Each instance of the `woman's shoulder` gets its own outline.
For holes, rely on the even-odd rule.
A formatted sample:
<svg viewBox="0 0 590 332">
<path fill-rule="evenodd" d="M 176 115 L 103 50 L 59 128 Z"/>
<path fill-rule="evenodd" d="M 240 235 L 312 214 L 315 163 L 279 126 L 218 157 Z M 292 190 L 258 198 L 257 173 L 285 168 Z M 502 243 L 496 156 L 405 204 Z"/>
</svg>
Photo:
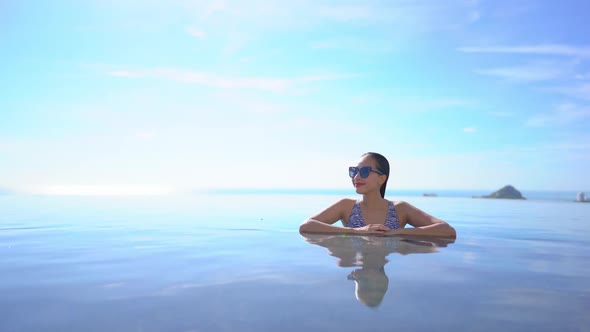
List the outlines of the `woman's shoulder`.
<svg viewBox="0 0 590 332">
<path fill-rule="evenodd" d="M 410 204 L 405 201 L 401 200 L 402 201 L 396 201 L 390 200 L 391 204 L 392 202 L 393 204 L 396 208 L 398 207 L 402 207 L 407 206 Z"/>
<path fill-rule="evenodd" d="M 396 212 L 401 213 L 399 212 L 403 213 L 413 206 L 410 205 L 410 204 L 405 201 L 401 200 L 399 201 L 395 201 L 391 200 L 390 202 L 393 204 L 396 211 Z"/>
<path fill-rule="evenodd" d="M 337 204 L 345 206 L 350 206 L 354 205 L 357 201 L 357 200 L 350 198 L 341 198 L 337 203 Z"/>
<path fill-rule="evenodd" d="M 333 203 L 328 209 L 334 209 L 343 213 L 348 210 L 352 209 L 357 201 L 353 199 L 347 198 L 343 198 Z"/>
<path fill-rule="evenodd" d="M 343 198 L 336 202 L 335 204 L 343 214 L 345 214 L 351 211 L 354 207 L 357 202 L 357 200 L 349 198 Z"/>
<path fill-rule="evenodd" d="M 399 218 L 404 219 L 404 220 L 411 215 L 415 214 L 415 213 L 420 211 L 420 210 L 411 204 L 407 202 L 402 200 L 403 201 L 392 201 L 394 205 L 395 210 Z"/>
</svg>

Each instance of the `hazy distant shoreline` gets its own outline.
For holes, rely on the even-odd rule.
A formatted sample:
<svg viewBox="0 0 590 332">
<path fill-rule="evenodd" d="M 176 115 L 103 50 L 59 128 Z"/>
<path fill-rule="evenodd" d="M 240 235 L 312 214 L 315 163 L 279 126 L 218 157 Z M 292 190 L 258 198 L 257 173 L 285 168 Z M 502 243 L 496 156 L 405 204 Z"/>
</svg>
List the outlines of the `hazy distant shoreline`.
<svg viewBox="0 0 590 332">
<path fill-rule="evenodd" d="M 147 196 L 192 195 L 330 195 L 346 197 L 355 197 L 354 189 L 304 189 L 282 188 L 271 189 L 269 188 L 219 188 L 217 189 L 188 189 L 168 192 L 163 194 L 155 193 L 146 193 Z M 449 189 L 442 190 L 422 189 L 402 189 L 388 188 L 386 196 L 391 199 L 398 197 L 424 197 L 429 199 L 433 199 L 449 197 L 454 198 L 472 198 L 490 194 L 495 190 L 489 189 L 474 190 L 462 189 L 453 190 Z M 545 190 L 521 190 L 522 195 L 529 200 L 570 201 L 575 201 L 579 192 L 584 192 L 590 195 L 590 190 L 571 191 Z M 70 193 L 66 194 L 30 194 L 12 191 L 5 188 L 0 188 L 0 197 L 17 195 L 20 196 L 144 196 L 136 193 L 127 194 L 119 193 L 81 194 Z"/>
<path fill-rule="evenodd" d="M 356 195 L 352 189 L 212 189 L 208 190 L 200 190 L 195 192 L 199 194 L 214 194 L 255 195 L 259 194 L 292 195 L 340 195 L 345 196 Z M 494 191 L 489 189 L 475 190 L 434 190 L 426 189 L 422 190 L 414 189 L 388 189 L 387 194 L 388 197 L 410 196 L 412 197 L 417 196 L 421 197 L 425 194 L 436 194 L 436 197 L 427 197 L 433 199 L 446 197 L 467 198 L 472 198 L 478 196 L 486 195 Z M 522 194 L 528 199 L 537 200 L 546 200 L 575 201 L 579 191 L 561 191 L 539 190 L 521 190 Z"/>
</svg>

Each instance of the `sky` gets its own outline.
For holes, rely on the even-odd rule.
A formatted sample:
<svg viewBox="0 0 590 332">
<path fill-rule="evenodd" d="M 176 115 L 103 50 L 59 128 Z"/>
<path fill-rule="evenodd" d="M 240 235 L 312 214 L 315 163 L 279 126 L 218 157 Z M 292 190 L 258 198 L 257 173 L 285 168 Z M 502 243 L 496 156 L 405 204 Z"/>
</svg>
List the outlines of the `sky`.
<svg viewBox="0 0 590 332">
<path fill-rule="evenodd" d="M 159 194 L 207 188 L 351 188 L 346 168 L 357 163 L 361 154 L 371 150 L 386 155 L 392 167 L 388 188 L 411 189 L 497 189 L 509 183 L 522 190 L 590 190 L 590 35 L 584 30 L 590 15 L 590 1 L 472 0 L 307 1 L 152 0 L 4 0 L 0 2 L 0 190 L 47 194 Z"/>
</svg>

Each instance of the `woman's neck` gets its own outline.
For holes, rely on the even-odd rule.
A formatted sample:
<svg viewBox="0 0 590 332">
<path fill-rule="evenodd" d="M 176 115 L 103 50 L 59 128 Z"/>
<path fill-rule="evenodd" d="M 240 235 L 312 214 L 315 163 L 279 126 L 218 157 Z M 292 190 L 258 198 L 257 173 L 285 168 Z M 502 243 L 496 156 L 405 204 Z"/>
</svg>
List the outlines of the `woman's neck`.
<svg viewBox="0 0 590 332">
<path fill-rule="evenodd" d="M 363 197 L 362 201 L 365 206 L 370 207 L 377 206 L 381 204 L 382 204 L 383 200 L 379 192 L 370 192 L 372 193 L 367 193 L 363 195 Z"/>
</svg>

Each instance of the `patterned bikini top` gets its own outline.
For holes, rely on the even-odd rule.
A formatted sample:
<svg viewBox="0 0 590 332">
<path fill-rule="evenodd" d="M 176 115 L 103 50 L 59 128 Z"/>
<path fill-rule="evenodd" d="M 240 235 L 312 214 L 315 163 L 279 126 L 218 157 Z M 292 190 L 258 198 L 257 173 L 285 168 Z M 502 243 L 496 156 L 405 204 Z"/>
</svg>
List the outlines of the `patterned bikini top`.
<svg viewBox="0 0 590 332">
<path fill-rule="evenodd" d="M 365 223 L 361 213 L 360 202 L 356 201 L 350 214 L 348 223 L 348 227 L 357 228 L 365 226 Z M 393 202 L 389 200 L 389 206 L 386 218 L 384 225 L 392 229 L 396 229 L 400 228 L 400 224 Z"/>
</svg>

